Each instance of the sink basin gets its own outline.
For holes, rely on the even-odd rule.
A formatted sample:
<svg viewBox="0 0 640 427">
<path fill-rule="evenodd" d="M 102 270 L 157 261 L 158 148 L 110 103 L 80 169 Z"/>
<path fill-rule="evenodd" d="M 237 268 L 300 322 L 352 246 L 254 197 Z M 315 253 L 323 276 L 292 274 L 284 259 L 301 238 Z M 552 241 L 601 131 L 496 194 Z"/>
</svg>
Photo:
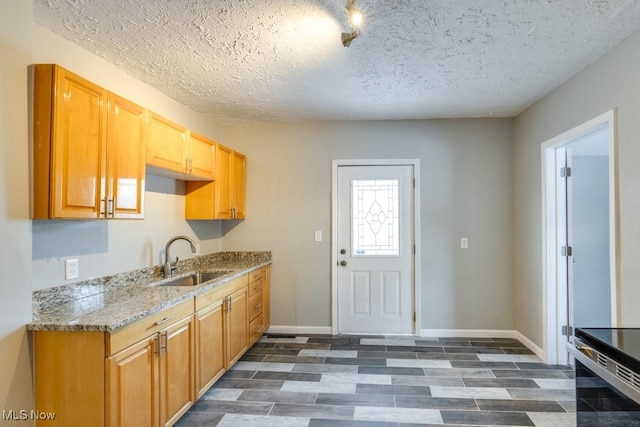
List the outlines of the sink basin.
<svg viewBox="0 0 640 427">
<path fill-rule="evenodd" d="M 229 273 L 229 271 L 220 271 L 216 272 L 197 272 L 188 276 L 172 279 L 166 282 L 157 286 L 193 286 L 201 284 L 209 281 L 221 276 L 225 275 Z"/>
</svg>

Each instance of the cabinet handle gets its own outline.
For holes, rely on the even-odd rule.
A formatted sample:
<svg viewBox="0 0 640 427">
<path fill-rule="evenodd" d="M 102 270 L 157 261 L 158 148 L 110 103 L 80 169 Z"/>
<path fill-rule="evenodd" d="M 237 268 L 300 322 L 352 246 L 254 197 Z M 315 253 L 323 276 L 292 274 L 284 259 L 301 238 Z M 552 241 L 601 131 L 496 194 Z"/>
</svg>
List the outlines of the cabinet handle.
<svg viewBox="0 0 640 427">
<path fill-rule="evenodd" d="M 168 337 L 168 331 L 165 331 L 164 334 L 165 340 L 165 344 L 164 348 L 167 353 L 169 352 Z"/>
<path fill-rule="evenodd" d="M 106 201 L 105 199 L 101 199 L 100 202 L 100 216 L 106 216 Z"/>
<path fill-rule="evenodd" d="M 155 323 L 154 325 L 157 326 L 159 326 L 171 320 L 173 318 L 171 317 L 167 317 L 163 319 L 156 322 Z"/>
<path fill-rule="evenodd" d="M 233 303 L 232 297 L 228 297 L 229 299 L 229 312 L 233 311 L 232 310 L 232 301 Z"/>
<path fill-rule="evenodd" d="M 114 218 L 114 201 L 113 197 L 109 197 L 108 199 L 107 197 L 107 216 Z"/>
<path fill-rule="evenodd" d="M 157 344 L 156 349 L 157 347 L 156 354 L 161 355 L 162 350 L 161 341 L 161 335 L 159 334 L 156 335 Z"/>
<path fill-rule="evenodd" d="M 257 304 L 256 305 L 255 303 L 254 308 L 258 308 L 262 307 L 262 304 L 260 303 Z"/>
<path fill-rule="evenodd" d="M 189 161 L 189 174 L 192 174 L 193 170 L 193 161 L 191 158 Z"/>
</svg>

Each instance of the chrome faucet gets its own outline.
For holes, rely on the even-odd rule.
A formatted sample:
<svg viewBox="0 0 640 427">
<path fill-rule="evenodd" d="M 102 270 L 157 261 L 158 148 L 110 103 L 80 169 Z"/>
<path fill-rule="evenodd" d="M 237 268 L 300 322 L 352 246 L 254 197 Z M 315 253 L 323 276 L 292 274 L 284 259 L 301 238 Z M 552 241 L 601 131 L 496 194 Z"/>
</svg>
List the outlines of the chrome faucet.
<svg viewBox="0 0 640 427">
<path fill-rule="evenodd" d="M 186 236 L 177 236 L 170 239 L 167 243 L 165 249 L 165 257 L 164 270 L 163 270 L 165 279 L 172 276 L 173 270 L 177 268 L 177 266 L 171 266 L 171 262 L 170 258 L 169 251 L 171 244 L 177 240 L 185 240 L 189 242 L 191 247 L 192 253 L 196 253 L 196 243 L 190 238 Z M 177 264 L 177 257 L 176 262 Z"/>
</svg>

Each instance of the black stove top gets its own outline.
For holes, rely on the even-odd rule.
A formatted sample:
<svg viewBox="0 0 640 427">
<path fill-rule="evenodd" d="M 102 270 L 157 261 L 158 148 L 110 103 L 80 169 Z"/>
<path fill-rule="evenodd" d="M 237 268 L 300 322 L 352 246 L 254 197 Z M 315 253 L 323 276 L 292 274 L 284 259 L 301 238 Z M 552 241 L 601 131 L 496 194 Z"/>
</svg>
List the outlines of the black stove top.
<svg viewBox="0 0 640 427">
<path fill-rule="evenodd" d="M 616 360 L 632 369 L 640 373 L 640 328 L 577 328 L 575 336 L 591 346 L 606 356 Z"/>
</svg>

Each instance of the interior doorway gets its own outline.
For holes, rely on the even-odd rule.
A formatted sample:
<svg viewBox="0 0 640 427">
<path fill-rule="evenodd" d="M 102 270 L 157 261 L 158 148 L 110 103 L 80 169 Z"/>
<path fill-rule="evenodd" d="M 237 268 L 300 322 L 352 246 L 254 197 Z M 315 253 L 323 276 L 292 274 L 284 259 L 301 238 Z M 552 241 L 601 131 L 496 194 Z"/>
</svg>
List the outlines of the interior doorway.
<svg viewBox="0 0 640 427">
<path fill-rule="evenodd" d="M 546 142 L 542 146 L 543 202 L 543 287 L 545 295 L 545 357 L 548 364 L 566 364 L 570 361 L 565 346 L 572 338 L 574 327 L 614 327 L 618 324 L 617 241 L 617 208 L 615 122 L 615 111 L 611 111 Z"/>
<path fill-rule="evenodd" d="M 334 161 L 332 241 L 332 284 L 333 333 L 384 334 L 414 334 L 416 330 L 417 311 L 416 268 L 416 194 L 415 185 L 417 172 L 416 161 L 351 161 Z"/>
</svg>

